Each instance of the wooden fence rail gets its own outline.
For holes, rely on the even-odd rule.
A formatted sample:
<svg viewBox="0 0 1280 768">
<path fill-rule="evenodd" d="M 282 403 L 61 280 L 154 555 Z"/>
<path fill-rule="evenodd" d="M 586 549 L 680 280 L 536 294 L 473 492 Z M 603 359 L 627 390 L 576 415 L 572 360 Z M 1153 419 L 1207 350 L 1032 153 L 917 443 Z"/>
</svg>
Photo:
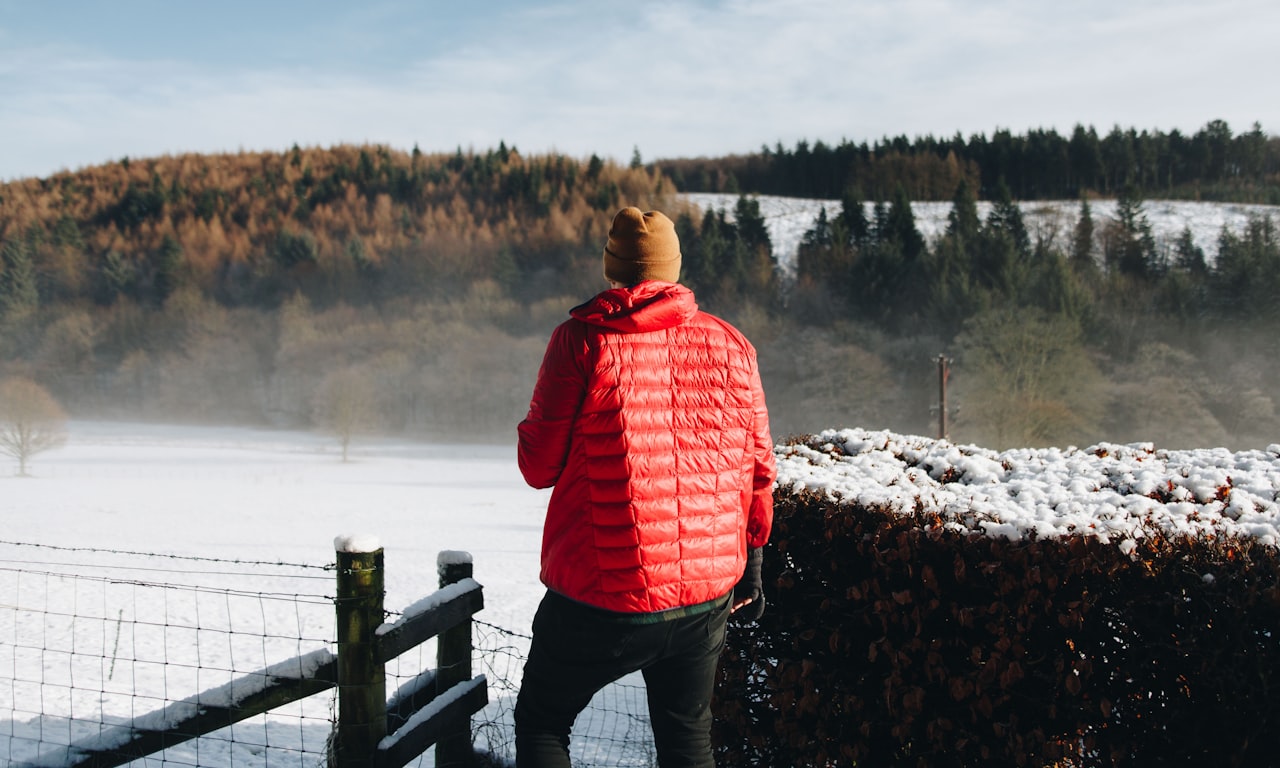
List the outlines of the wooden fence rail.
<svg viewBox="0 0 1280 768">
<path fill-rule="evenodd" d="M 338 688 L 338 713 L 328 758 L 331 768 L 400 768 L 435 744 L 437 767 L 472 765 L 470 716 L 488 704 L 487 682 L 483 675 L 471 677 L 471 617 L 483 608 L 482 587 L 472 579 L 472 562 L 466 553 L 442 552 L 438 560 L 440 590 L 408 608 L 394 624 L 383 624 L 383 549 L 346 546 L 340 538 L 337 547 L 337 655 L 324 648 L 240 677 L 226 685 L 200 693 L 66 747 L 65 761 L 47 753 L 34 762 L 18 764 L 14 768 L 32 768 L 62 765 L 71 768 L 114 768 L 334 687 Z M 389 703 L 385 694 L 385 663 L 437 636 L 437 669 L 425 671 L 397 691 Z"/>
</svg>

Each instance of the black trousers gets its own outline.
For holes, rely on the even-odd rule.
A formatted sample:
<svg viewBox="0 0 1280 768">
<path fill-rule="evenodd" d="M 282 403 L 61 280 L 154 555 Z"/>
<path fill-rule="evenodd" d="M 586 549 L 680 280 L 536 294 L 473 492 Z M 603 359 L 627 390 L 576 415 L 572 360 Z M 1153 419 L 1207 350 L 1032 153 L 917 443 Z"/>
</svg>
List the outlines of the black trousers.
<svg viewBox="0 0 1280 768">
<path fill-rule="evenodd" d="M 730 602 L 728 596 L 706 611 L 654 623 L 637 623 L 634 617 L 598 610 L 548 591 L 537 610 L 533 624 L 533 639 L 515 709 L 516 768 L 569 768 L 569 734 L 574 721 L 599 689 L 638 669 L 644 677 L 658 763 L 661 768 L 714 768 L 710 738 L 712 718 L 710 706 L 718 660 L 723 647 Z"/>
</svg>

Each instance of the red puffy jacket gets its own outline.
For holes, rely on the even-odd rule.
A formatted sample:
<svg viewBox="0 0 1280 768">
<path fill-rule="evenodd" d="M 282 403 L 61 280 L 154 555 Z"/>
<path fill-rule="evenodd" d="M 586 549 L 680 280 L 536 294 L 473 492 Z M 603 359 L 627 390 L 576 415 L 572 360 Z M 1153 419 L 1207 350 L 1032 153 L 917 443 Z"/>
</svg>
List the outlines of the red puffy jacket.
<svg viewBox="0 0 1280 768">
<path fill-rule="evenodd" d="M 632 287 L 606 291 L 571 311 L 571 318 L 553 332 L 538 377 L 527 418 L 519 425 L 518 461 L 525 480 L 536 489 L 554 486 L 544 526 L 541 579 L 547 587 L 574 600 L 617 612 L 652 612 L 701 603 L 727 594 L 743 573 L 747 548 L 765 545 L 772 525 L 772 489 L 776 468 L 754 347 L 730 324 L 698 310 L 692 292 L 678 284 L 648 280 Z"/>
</svg>

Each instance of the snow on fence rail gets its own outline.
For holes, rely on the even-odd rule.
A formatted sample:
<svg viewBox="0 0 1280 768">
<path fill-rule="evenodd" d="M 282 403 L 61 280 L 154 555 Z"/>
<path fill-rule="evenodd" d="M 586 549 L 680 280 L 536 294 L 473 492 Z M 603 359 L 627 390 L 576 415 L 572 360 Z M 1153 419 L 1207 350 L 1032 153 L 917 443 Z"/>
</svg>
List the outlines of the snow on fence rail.
<svg viewBox="0 0 1280 768">
<path fill-rule="evenodd" d="M 164 765 L 313 766 L 328 763 L 340 719 L 336 617 L 345 609 L 382 617 L 372 631 L 381 647 L 364 663 L 381 666 L 394 693 L 380 687 L 385 725 L 370 730 L 368 718 L 357 718 L 351 738 L 371 740 L 400 765 L 448 733 L 422 722 L 445 709 L 471 714 L 470 729 L 444 749 L 487 752 L 496 766 L 515 757 L 511 714 L 530 637 L 486 622 L 469 620 L 463 630 L 420 645 L 454 620 L 478 610 L 482 600 L 464 553 L 441 553 L 441 581 L 453 584 L 395 614 L 365 599 L 318 591 L 343 580 L 343 563 L 322 566 L 178 556 L 0 541 L 0 764 L 16 766 L 119 765 L 123 744 L 135 758 L 149 752 Z M 579 721 L 573 749 L 576 757 L 601 766 L 651 766 L 653 758 L 643 686 L 622 681 L 601 692 Z M 470 662 L 440 664 L 440 646 L 447 643 Z M 451 695 L 435 697 L 437 673 L 458 684 Z M 349 711 L 379 706 L 369 699 L 342 703 Z M 478 665 L 483 675 L 464 681 L 458 674 Z M 359 551 L 368 542 L 345 540 L 336 543 Z M 484 707 L 485 680 L 496 693 Z M 418 764 L 433 765 L 429 753 Z"/>
</svg>

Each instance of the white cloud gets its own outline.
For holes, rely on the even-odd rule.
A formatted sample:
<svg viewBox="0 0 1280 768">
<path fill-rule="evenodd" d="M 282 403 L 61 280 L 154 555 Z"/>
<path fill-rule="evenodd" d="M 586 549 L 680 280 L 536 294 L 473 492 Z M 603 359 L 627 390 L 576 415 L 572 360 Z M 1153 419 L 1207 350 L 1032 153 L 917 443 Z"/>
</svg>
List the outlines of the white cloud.
<svg viewBox="0 0 1280 768">
<path fill-rule="evenodd" d="M 1075 123 L 1193 131 L 1217 117 L 1244 131 L 1257 119 L 1271 132 L 1280 132 L 1280 106 L 1264 98 L 1275 56 L 1267 36 L 1280 25 L 1280 7 L 1267 0 L 1226 0 L 1208 7 L 1194 2 L 1031 4 L 1009 0 L 872 0 L 864 2 L 659 2 L 635 7 L 574 2 L 509 8 L 471 35 L 427 40 L 407 54 L 416 58 L 377 72 L 299 55 L 268 67 L 136 58 L 139 46 L 110 55 L 38 41 L 0 53 L 0 87 L 7 93 L 0 125 L 10 150 L 0 162 L 0 179 L 35 174 L 132 155 L 372 141 L 433 151 L 511 143 L 528 152 L 555 149 L 580 157 L 594 152 L 624 160 L 638 146 L 646 158 L 751 151 L 762 145 L 804 139 L 874 141 L 884 136 L 968 133 L 1051 127 L 1067 133 Z M 313 22 L 304 30 L 311 53 L 325 32 Z M 333 30 L 335 44 L 351 35 Z"/>
</svg>

